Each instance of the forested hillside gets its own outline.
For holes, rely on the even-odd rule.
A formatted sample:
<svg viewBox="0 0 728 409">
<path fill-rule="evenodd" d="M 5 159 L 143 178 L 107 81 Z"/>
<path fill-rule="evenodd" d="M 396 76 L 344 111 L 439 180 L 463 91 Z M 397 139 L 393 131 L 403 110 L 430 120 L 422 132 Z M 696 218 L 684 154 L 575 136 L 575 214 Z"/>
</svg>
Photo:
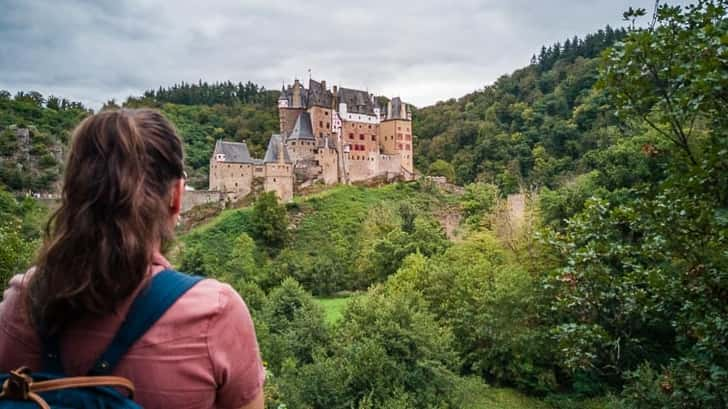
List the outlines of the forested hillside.
<svg viewBox="0 0 728 409">
<path fill-rule="evenodd" d="M 416 164 L 421 171 L 428 172 L 435 161 L 442 160 L 452 165 L 456 182 L 467 183 L 477 180 L 496 184 L 505 192 L 513 192 L 521 188 L 544 186 L 555 187 L 570 176 L 594 168 L 585 154 L 609 146 L 621 135 L 619 123 L 606 103 L 604 92 L 592 89 L 598 77 L 599 54 L 626 35 L 624 28 L 616 30 L 608 27 L 582 39 L 577 37 L 543 48 L 538 56 L 534 56 L 530 65 L 500 78 L 492 85 L 471 94 L 417 110 L 414 115 L 415 153 Z M 442 162 L 431 173 L 442 174 Z"/>
<path fill-rule="evenodd" d="M 53 96 L 46 97 L 36 92 L 20 92 L 13 96 L 8 91 L 0 90 L 0 185 L 17 192 L 53 192 L 57 190 L 55 185 L 60 175 L 64 153 L 72 130 L 89 112 L 81 103 L 73 102 Z"/>
</svg>

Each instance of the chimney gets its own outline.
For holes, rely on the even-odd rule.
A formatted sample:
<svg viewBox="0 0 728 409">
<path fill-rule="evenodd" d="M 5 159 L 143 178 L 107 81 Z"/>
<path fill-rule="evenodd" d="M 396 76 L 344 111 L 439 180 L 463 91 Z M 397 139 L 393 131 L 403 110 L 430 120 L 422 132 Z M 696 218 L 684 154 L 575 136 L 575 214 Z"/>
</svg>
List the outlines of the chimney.
<svg viewBox="0 0 728 409">
<path fill-rule="evenodd" d="M 325 92 L 327 88 L 326 87 L 326 82 L 327 81 L 323 80 L 322 79 L 321 83 L 322 88 Z"/>
</svg>

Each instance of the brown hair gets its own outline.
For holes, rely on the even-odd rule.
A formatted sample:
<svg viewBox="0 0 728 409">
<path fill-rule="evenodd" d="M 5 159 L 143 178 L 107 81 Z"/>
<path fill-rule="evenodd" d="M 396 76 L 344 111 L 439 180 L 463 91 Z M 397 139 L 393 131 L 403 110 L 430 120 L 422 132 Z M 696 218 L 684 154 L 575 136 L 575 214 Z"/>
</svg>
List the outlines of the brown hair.
<svg viewBox="0 0 728 409">
<path fill-rule="evenodd" d="M 64 177 L 61 203 L 46 226 L 45 240 L 26 291 L 26 301 L 33 323 L 51 334 L 58 332 L 76 319 L 102 316 L 113 312 L 120 301 L 129 296 L 140 284 L 145 277 L 155 250 L 173 237 L 170 208 L 172 186 L 184 175 L 182 145 L 172 125 L 157 110 L 139 109 L 101 112 L 84 120 L 74 132 Z"/>
</svg>

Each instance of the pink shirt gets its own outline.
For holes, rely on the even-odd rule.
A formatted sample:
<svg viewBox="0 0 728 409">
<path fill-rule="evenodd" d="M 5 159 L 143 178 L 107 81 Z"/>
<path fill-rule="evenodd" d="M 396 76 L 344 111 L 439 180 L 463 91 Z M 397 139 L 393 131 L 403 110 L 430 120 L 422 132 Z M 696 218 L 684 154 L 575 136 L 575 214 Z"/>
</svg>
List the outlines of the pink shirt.
<svg viewBox="0 0 728 409">
<path fill-rule="evenodd" d="M 119 363 L 113 374 L 130 379 L 136 386 L 135 401 L 147 409 L 163 408 L 239 408 L 248 403 L 261 392 L 265 374 L 261 361 L 251 316 L 243 300 L 230 286 L 210 278 L 200 282 L 181 297 L 140 340 L 136 342 Z M 24 366 L 40 371 L 40 344 L 36 333 L 23 314 L 20 294 L 24 286 L 24 276 L 18 275 L 12 279 L 0 305 L 0 373 Z M 84 375 L 110 342 L 124 318 L 135 294 L 122 304 L 116 313 L 106 318 L 75 323 L 64 332 L 61 341 L 61 351 L 65 373 L 70 376 Z M 170 265 L 168 261 L 158 254 L 150 270 L 153 275 Z"/>
</svg>

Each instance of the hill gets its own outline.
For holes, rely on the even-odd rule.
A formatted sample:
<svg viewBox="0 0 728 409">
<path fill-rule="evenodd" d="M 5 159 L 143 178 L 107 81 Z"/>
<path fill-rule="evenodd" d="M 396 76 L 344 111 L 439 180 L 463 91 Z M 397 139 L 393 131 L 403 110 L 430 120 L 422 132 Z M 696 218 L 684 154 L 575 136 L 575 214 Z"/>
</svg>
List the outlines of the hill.
<svg viewBox="0 0 728 409">
<path fill-rule="evenodd" d="M 406 234 L 398 227 L 408 217 L 407 223 L 412 224 L 407 236 L 397 237 L 401 243 L 418 234 L 418 242 L 410 242 L 400 257 L 418 250 L 427 253 L 435 243 L 426 243 L 430 239 L 444 243 L 447 239 L 436 218 L 443 208 L 457 206 L 457 197 L 440 191 L 432 186 L 416 182 L 408 184 L 396 184 L 375 188 L 340 186 L 306 197 L 298 197 L 287 206 L 287 218 L 290 222 L 290 237 L 280 252 L 273 252 L 255 232 L 251 219 L 253 208 L 228 210 L 212 222 L 194 229 L 181 237 L 182 252 L 177 261 L 188 270 L 203 274 L 222 274 L 234 261 L 231 257 L 235 252 L 235 246 L 242 241 L 247 243 L 252 237 L 255 241 L 249 250 L 256 265 L 249 267 L 257 272 L 251 277 L 244 275 L 233 279 L 254 279 L 265 288 L 273 287 L 286 277 L 293 277 L 316 294 L 330 294 L 344 290 L 353 291 L 367 288 L 371 283 L 378 281 L 376 268 L 370 264 L 368 257 L 374 253 L 379 239 L 390 234 Z M 390 260 L 394 265 L 388 266 L 392 271 L 396 269 L 398 260 Z"/>
<path fill-rule="evenodd" d="M 545 186 L 556 187 L 571 175 L 588 171 L 591 166 L 581 159 L 587 152 L 604 148 L 612 144 L 620 134 L 619 123 L 606 105 L 604 93 L 592 88 L 597 80 L 600 53 L 624 37 L 627 32 L 623 29 L 614 30 L 608 27 L 582 39 L 575 37 L 542 49 L 538 57 L 534 55 L 531 64 L 501 77 L 493 84 L 479 91 L 417 110 L 413 120 L 414 132 L 418 139 L 415 145 L 415 161 L 420 170 L 427 171 L 439 159 L 453 164 L 455 181 L 462 184 L 477 180 L 496 184 L 505 192 L 514 192 L 523 187 Z"/>
<path fill-rule="evenodd" d="M 58 190 L 56 184 L 60 175 L 67 144 L 72 130 L 90 111 L 81 104 L 52 96 L 46 98 L 36 92 L 20 92 L 13 96 L 6 91 L 0 89 L 0 186 L 5 186 L 10 190 L 18 192 L 54 192 Z"/>
</svg>

